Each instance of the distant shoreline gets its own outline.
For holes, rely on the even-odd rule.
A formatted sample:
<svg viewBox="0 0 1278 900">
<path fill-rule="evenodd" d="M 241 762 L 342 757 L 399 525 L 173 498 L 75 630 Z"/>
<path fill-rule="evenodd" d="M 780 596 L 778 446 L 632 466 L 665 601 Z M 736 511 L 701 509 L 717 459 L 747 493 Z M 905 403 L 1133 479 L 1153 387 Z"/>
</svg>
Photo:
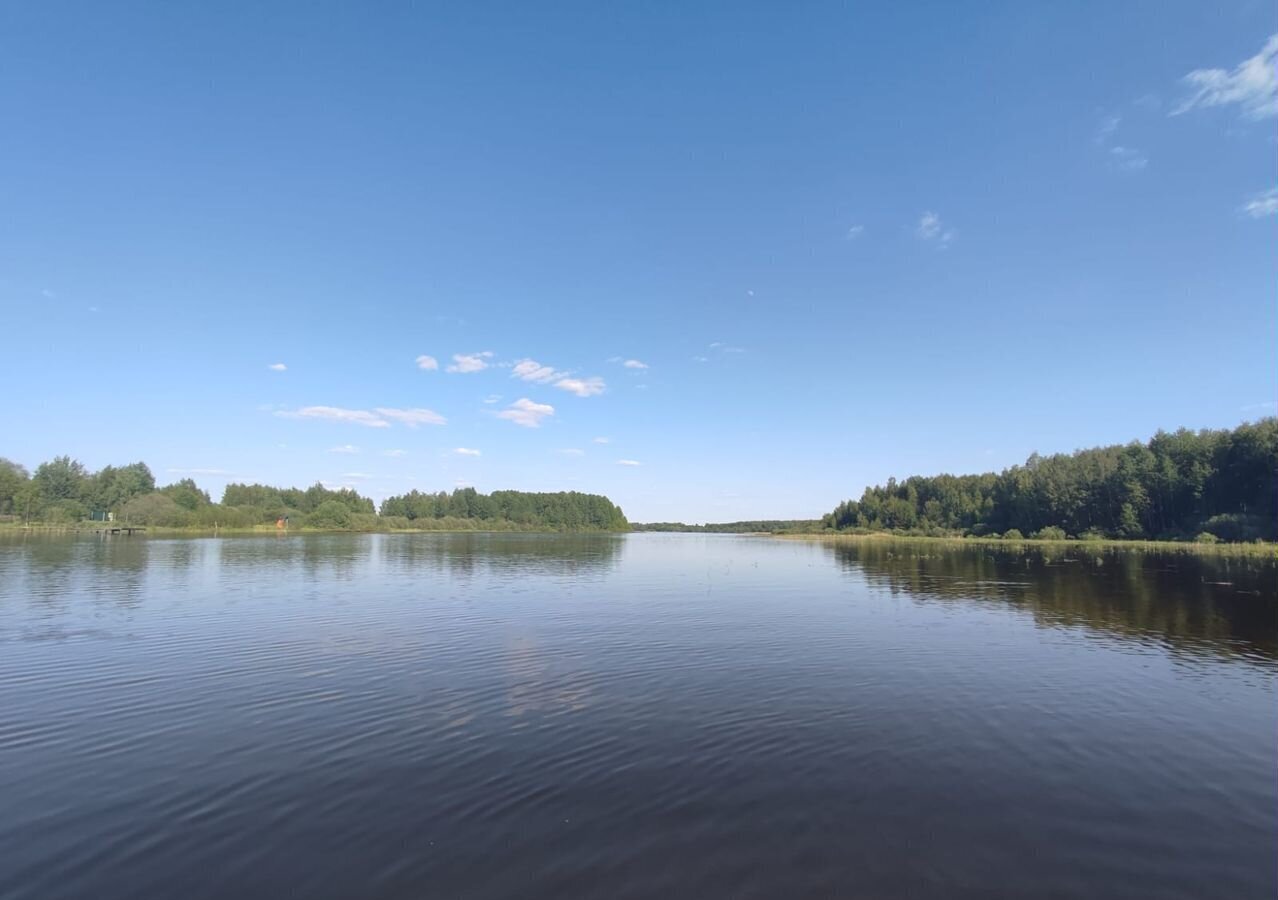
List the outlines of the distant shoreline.
<svg viewBox="0 0 1278 900">
<path fill-rule="evenodd" d="M 1011 539 L 980 537 L 947 537 L 904 535 L 882 532 L 856 534 L 841 532 L 789 532 L 770 535 L 779 539 L 841 542 L 912 543 L 959 547 L 979 547 L 995 549 L 1011 549 L 1016 547 L 1093 550 L 1113 549 L 1118 550 L 1179 553 L 1209 556 L 1267 556 L 1278 557 L 1278 544 L 1263 541 L 1203 543 L 1187 541 L 1154 541 L 1107 539 L 1090 540 L 1074 539 Z"/>
</svg>

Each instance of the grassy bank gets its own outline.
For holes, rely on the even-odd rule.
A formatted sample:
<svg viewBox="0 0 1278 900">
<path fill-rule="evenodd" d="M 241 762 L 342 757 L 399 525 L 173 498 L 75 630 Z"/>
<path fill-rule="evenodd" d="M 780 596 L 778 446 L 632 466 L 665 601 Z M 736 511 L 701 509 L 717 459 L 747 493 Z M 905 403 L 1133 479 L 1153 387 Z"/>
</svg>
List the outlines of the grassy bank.
<svg viewBox="0 0 1278 900">
<path fill-rule="evenodd" d="M 89 522 L 74 524 L 32 524 L 0 523 L 0 536 L 29 534 L 50 535 L 86 535 L 103 533 L 114 528 L 135 528 L 138 533 L 154 537 L 185 537 L 320 534 L 485 533 L 608 534 L 622 532 L 599 529 L 562 529 L 506 522 L 474 520 L 459 520 L 432 527 L 325 528 L 306 526 L 292 526 L 281 530 L 272 524 L 227 527 L 198 525 L 174 527 L 148 526 L 134 526 L 121 522 Z M 474 521 L 474 525 L 465 524 Z"/>
<path fill-rule="evenodd" d="M 1252 557 L 1278 558 L 1278 544 L 1267 542 L 1204 543 L 1180 541 L 1090 540 L 1067 539 L 1062 540 L 1023 539 L 1019 540 L 973 537 L 936 537 L 899 535 L 885 532 L 856 534 L 827 532 L 781 533 L 772 536 L 783 539 L 857 543 L 861 542 L 926 545 L 953 549 L 977 547 L 995 548 L 1005 550 L 1017 548 L 1072 549 L 1095 552 L 1105 550 L 1186 554 L 1204 556 Z"/>
</svg>

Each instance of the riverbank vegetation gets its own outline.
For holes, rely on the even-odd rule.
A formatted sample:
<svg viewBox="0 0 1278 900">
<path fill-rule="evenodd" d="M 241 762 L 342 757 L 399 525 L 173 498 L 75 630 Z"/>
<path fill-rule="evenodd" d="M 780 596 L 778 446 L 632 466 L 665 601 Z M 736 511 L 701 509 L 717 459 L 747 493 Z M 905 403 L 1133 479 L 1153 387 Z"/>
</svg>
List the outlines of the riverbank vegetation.
<svg viewBox="0 0 1278 900">
<path fill-rule="evenodd" d="M 621 531 L 630 527 L 622 511 L 606 497 L 575 492 L 545 493 L 498 491 L 486 496 L 471 488 L 428 494 L 414 492 L 385 500 L 378 511 L 372 500 L 351 489 L 329 489 L 318 483 L 306 489 L 235 483 L 227 485 L 218 504 L 190 478 L 158 487 L 149 466 L 140 462 L 121 467 L 109 466 L 92 473 L 78 461 L 64 455 L 42 464 L 32 473 L 15 463 L 0 458 L 0 519 L 22 527 L 79 528 L 106 521 L 161 530 L 195 530 L 250 531 L 275 528 L 277 523 L 292 528 L 343 531 L 431 530 L 436 531 Z"/>
<path fill-rule="evenodd" d="M 1194 541 L 1204 544 L 1278 539 L 1278 419 L 1268 418 L 1230 430 L 1160 432 L 1146 443 L 1135 442 L 1048 456 L 1032 455 L 1025 463 L 994 474 L 917 476 L 866 489 L 859 500 L 846 500 L 823 518 L 821 528 L 829 531 L 890 532 L 936 536 L 977 536 L 1043 540 L 1100 539 Z"/>
</svg>

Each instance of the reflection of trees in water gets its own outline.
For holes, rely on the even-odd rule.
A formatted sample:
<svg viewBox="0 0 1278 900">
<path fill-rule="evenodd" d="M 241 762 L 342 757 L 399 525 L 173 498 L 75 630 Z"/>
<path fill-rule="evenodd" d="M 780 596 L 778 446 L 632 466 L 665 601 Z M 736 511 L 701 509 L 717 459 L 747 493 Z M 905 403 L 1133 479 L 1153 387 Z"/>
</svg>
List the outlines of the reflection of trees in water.
<svg viewBox="0 0 1278 900">
<path fill-rule="evenodd" d="M 994 600 L 1027 609 L 1043 624 L 1082 625 L 1117 635 L 1156 637 L 1175 647 L 1233 655 L 1250 652 L 1278 658 L 1278 566 L 1273 559 L 1210 557 L 1106 547 L 1017 547 L 963 546 L 870 540 L 826 542 L 824 547 L 843 566 L 862 575 L 870 585 L 929 601 Z"/>
<path fill-rule="evenodd" d="M 512 577 L 527 576 L 546 576 L 579 578 L 600 576 L 619 563 L 623 537 L 609 534 L 411 534 L 381 535 L 377 550 L 388 568 L 401 571 L 427 570 L 455 578 L 467 579 L 478 574 Z"/>
<path fill-rule="evenodd" d="M 380 535 L 325 534 L 315 535 L 277 535 L 244 537 L 234 536 L 221 539 L 220 564 L 226 570 L 245 570 L 258 580 L 266 573 L 278 578 L 305 578 L 309 580 L 348 580 L 365 575 L 373 544 Z"/>
<path fill-rule="evenodd" d="M 0 541 L 0 580 L 5 584 L 0 596 L 9 599 L 21 598 L 51 612 L 64 612 L 71 603 L 85 600 L 109 602 L 120 607 L 132 608 L 141 604 L 149 565 L 150 549 L 148 539 L 128 536 L 78 536 L 25 534 Z"/>
</svg>

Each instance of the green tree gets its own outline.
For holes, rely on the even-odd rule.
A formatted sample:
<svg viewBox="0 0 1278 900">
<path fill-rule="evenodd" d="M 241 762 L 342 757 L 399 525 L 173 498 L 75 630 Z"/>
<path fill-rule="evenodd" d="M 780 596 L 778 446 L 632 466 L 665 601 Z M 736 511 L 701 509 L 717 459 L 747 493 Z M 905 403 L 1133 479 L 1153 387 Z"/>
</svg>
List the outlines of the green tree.
<svg viewBox="0 0 1278 900">
<path fill-rule="evenodd" d="M 88 484 L 88 474 L 82 463 L 67 456 L 60 456 L 41 464 L 37 469 L 33 478 L 37 485 L 43 498 L 50 503 L 63 500 L 79 500 L 85 495 Z"/>
</svg>

